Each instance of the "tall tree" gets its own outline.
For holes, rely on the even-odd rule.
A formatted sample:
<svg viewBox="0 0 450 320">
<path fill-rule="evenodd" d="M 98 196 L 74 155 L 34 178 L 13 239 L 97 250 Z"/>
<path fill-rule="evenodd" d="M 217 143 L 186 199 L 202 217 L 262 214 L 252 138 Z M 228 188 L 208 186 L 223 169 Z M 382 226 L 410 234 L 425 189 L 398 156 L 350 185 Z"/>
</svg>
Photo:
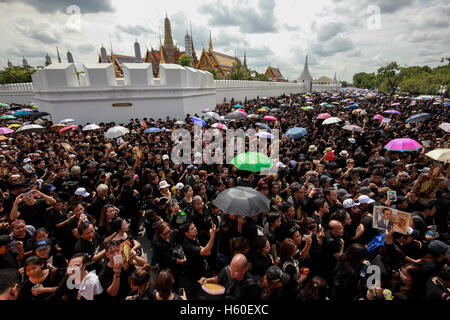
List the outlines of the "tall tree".
<svg viewBox="0 0 450 320">
<path fill-rule="evenodd" d="M 382 83 L 382 87 L 387 89 L 391 94 L 391 95 L 395 94 L 396 91 L 399 86 L 402 76 L 400 66 L 396 63 L 398 62 L 392 62 L 387 65 L 388 66 L 380 67 L 377 71 L 377 76 L 381 77 Z"/>
<path fill-rule="evenodd" d="M 18 83 L 31 82 L 32 80 L 31 76 L 34 72 L 38 71 L 37 70 L 30 66 L 14 66 L 11 68 L 5 68 L 4 70 L 0 70 L 0 84 Z"/>
</svg>

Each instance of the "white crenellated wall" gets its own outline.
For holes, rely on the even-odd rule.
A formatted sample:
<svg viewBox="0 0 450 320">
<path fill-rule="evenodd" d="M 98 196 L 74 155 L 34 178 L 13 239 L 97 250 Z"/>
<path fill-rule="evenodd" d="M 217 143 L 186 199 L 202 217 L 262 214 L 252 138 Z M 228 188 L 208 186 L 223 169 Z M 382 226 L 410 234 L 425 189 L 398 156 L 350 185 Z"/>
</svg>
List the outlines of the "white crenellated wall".
<svg viewBox="0 0 450 320">
<path fill-rule="evenodd" d="M 84 73 L 77 75 L 73 64 L 65 63 L 57 63 L 40 70 L 32 75 L 33 83 L 12 84 L 0 86 L 0 102 L 9 103 L 13 102 L 26 104 L 31 100 L 36 100 L 40 111 L 50 112 L 54 123 L 66 118 L 74 118 L 79 124 L 115 121 L 119 123 L 127 122 L 131 118 L 144 118 L 163 119 L 167 116 L 182 119 L 188 114 L 200 114 L 201 110 L 207 108 L 214 109 L 216 104 L 232 100 L 241 101 L 258 97 L 276 97 L 281 95 L 307 92 L 303 83 L 275 82 L 232 80 L 214 80 L 213 75 L 209 72 L 173 64 L 160 64 L 160 78 L 153 78 L 152 65 L 147 63 L 127 63 L 123 64 L 124 78 L 116 78 L 113 65 L 108 63 L 84 64 Z M 327 86 L 313 85 L 313 91 L 339 89 L 341 86 Z"/>
</svg>

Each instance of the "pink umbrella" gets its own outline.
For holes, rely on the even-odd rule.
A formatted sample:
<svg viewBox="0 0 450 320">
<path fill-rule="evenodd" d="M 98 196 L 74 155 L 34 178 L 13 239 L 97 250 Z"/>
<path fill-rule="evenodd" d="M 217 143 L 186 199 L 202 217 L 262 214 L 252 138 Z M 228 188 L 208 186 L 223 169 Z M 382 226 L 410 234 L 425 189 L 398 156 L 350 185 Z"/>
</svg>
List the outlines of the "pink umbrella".
<svg viewBox="0 0 450 320">
<path fill-rule="evenodd" d="M 20 110 L 24 111 L 32 111 L 34 110 L 27 108 L 25 108 Z"/>
<path fill-rule="evenodd" d="M 422 146 L 416 141 L 412 139 L 408 138 L 399 138 L 389 141 L 384 147 L 384 148 L 390 151 L 402 151 L 400 152 L 409 151 L 416 151 L 422 148 Z"/>
<path fill-rule="evenodd" d="M 247 117 L 247 113 L 246 112 L 242 110 L 238 110 L 238 112 L 239 112 L 246 117 Z"/>
<path fill-rule="evenodd" d="M 391 106 L 397 106 L 401 104 L 397 102 L 398 103 L 392 103 Z"/>
<path fill-rule="evenodd" d="M 318 119 L 326 119 L 332 116 L 328 113 L 322 113 L 318 115 L 317 118 Z"/>
<path fill-rule="evenodd" d="M 0 134 L 3 135 L 9 134 L 14 132 L 15 131 L 9 128 L 3 127 L 1 128 L 0 129 Z"/>
<path fill-rule="evenodd" d="M 229 128 L 225 125 L 221 123 L 216 123 L 211 126 L 211 127 L 219 129 L 227 129 Z"/>
<path fill-rule="evenodd" d="M 384 117 L 381 115 L 378 114 L 374 116 L 373 119 L 376 119 L 380 121 L 381 122 L 382 121 Z"/>
<path fill-rule="evenodd" d="M 276 117 L 268 115 L 269 116 L 265 116 L 264 119 L 266 120 L 277 121 Z"/>
<path fill-rule="evenodd" d="M 73 131 L 80 128 L 79 127 L 78 125 L 69 125 L 59 130 L 59 132 L 60 134 L 64 132 L 69 130 Z"/>
</svg>

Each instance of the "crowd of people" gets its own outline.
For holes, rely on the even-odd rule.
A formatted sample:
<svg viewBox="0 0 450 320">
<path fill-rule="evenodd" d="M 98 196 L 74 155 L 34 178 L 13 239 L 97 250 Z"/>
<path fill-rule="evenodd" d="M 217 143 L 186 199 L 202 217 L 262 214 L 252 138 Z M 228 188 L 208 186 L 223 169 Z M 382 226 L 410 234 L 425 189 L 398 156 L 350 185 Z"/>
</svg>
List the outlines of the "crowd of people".
<svg viewBox="0 0 450 320">
<path fill-rule="evenodd" d="M 449 134 L 438 126 L 449 121 L 449 112 L 440 99 L 423 99 L 358 90 L 342 90 L 239 101 L 246 113 L 260 115 L 259 119 L 247 117 L 233 121 L 222 121 L 231 129 L 261 128 L 255 123 L 262 123 L 280 132 L 279 161 L 276 174 L 268 175 L 241 170 L 230 164 L 174 164 L 170 157 L 173 146 L 171 132 L 179 127 L 194 131 L 194 123 L 187 114 L 184 125 L 175 125 L 176 119 L 132 119 L 124 125 L 130 132 L 116 139 L 105 139 L 104 132 L 117 123 L 99 123 L 100 129 L 91 131 L 71 130 L 59 133 L 52 122 L 42 117 L 44 130 L 6 135 L 0 144 L 0 299 L 27 300 L 165 300 L 196 299 L 309 301 L 314 300 L 450 300 L 449 177 L 449 165 L 424 156 L 426 151 L 449 146 Z M 239 186 L 251 187 L 261 192 L 270 202 L 270 210 L 252 217 L 224 213 L 213 202 L 225 189 Z M 379 229 L 373 226 L 373 206 L 383 206 L 413 214 L 406 234 L 395 232 L 393 228 Z M 430 198 L 421 198 L 411 190 L 420 174 L 426 174 L 436 164 L 442 167 L 442 182 Z M 384 147 L 390 140 L 408 136 L 425 146 L 417 151 L 388 151 Z M 316 116 L 326 112 L 343 120 L 339 124 L 324 125 Z M 283 135 L 291 127 L 304 127 L 308 132 L 297 140 Z M 216 106 L 215 112 L 223 116 L 232 111 L 237 102 L 231 101 Z M 433 116 L 422 122 L 409 124 L 404 120 L 412 115 L 426 112 Z M 201 287 L 209 283 L 221 285 L 225 291 L 217 295 L 208 294 Z M 374 286 L 369 285 L 369 266 L 376 266 L 380 274 Z M 363 132 L 348 131 L 341 128 L 345 123 L 363 127 Z M 395 102 L 399 114 L 383 114 Z M 392 120 L 382 123 L 373 117 L 380 113 Z M 162 129 L 160 133 L 143 133 L 150 126 Z M 275 116 L 277 121 L 262 119 L 267 114 Z M 389 191 L 396 191 L 396 199 L 388 198 Z M 350 101 L 358 104 L 358 109 L 348 107 Z M 207 129 L 215 121 L 206 117 Z"/>
</svg>

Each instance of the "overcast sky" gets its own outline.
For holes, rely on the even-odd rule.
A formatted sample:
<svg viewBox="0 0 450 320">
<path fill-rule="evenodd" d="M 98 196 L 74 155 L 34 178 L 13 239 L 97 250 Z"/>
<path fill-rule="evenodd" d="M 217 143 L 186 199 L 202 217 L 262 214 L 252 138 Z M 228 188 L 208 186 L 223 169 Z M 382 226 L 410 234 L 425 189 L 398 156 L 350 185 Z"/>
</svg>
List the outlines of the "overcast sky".
<svg viewBox="0 0 450 320">
<path fill-rule="evenodd" d="M 313 77 L 327 76 L 332 78 L 335 71 L 339 80 L 351 81 L 354 72 L 374 72 L 380 66 L 390 61 L 398 61 L 402 66 L 421 65 L 438 66 L 442 57 L 450 57 L 450 1 L 446 0 L 213 0 L 166 0 L 162 1 L 128 0 L 0 0 L 0 22 L 1 26 L 0 67 L 6 67 L 8 59 L 14 64 L 21 64 L 24 55 L 32 66 L 43 65 L 47 52 L 55 63 L 57 46 L 65 63 L 67 49 L 72 52 L 77 68 L 81 69 L 83 63 L 97 62 L 99 50 L 102 44 L 109 50 L 111 40 L 115 54 L 134 55 L 133 42 L 138 38 L 143 56 L 147 47 L 159 48 L 159 32 L 164 36 L 163 22 L 167 11 L 171 24 L 174 41 L 184 50 L 184 37 L 191 21 L 195 48 L 198 58 L 203 46 L 208 47 L 210 29 L 212 33 L 214 50 L 243 58 L 246 48 L 248 66 L 263 73 L 269 65 L 279 68 L 282 74 L 291 81 L 298 78 L 303 68 L 306 53 L 309 57 L 310 71 Z"/>
</svg>

